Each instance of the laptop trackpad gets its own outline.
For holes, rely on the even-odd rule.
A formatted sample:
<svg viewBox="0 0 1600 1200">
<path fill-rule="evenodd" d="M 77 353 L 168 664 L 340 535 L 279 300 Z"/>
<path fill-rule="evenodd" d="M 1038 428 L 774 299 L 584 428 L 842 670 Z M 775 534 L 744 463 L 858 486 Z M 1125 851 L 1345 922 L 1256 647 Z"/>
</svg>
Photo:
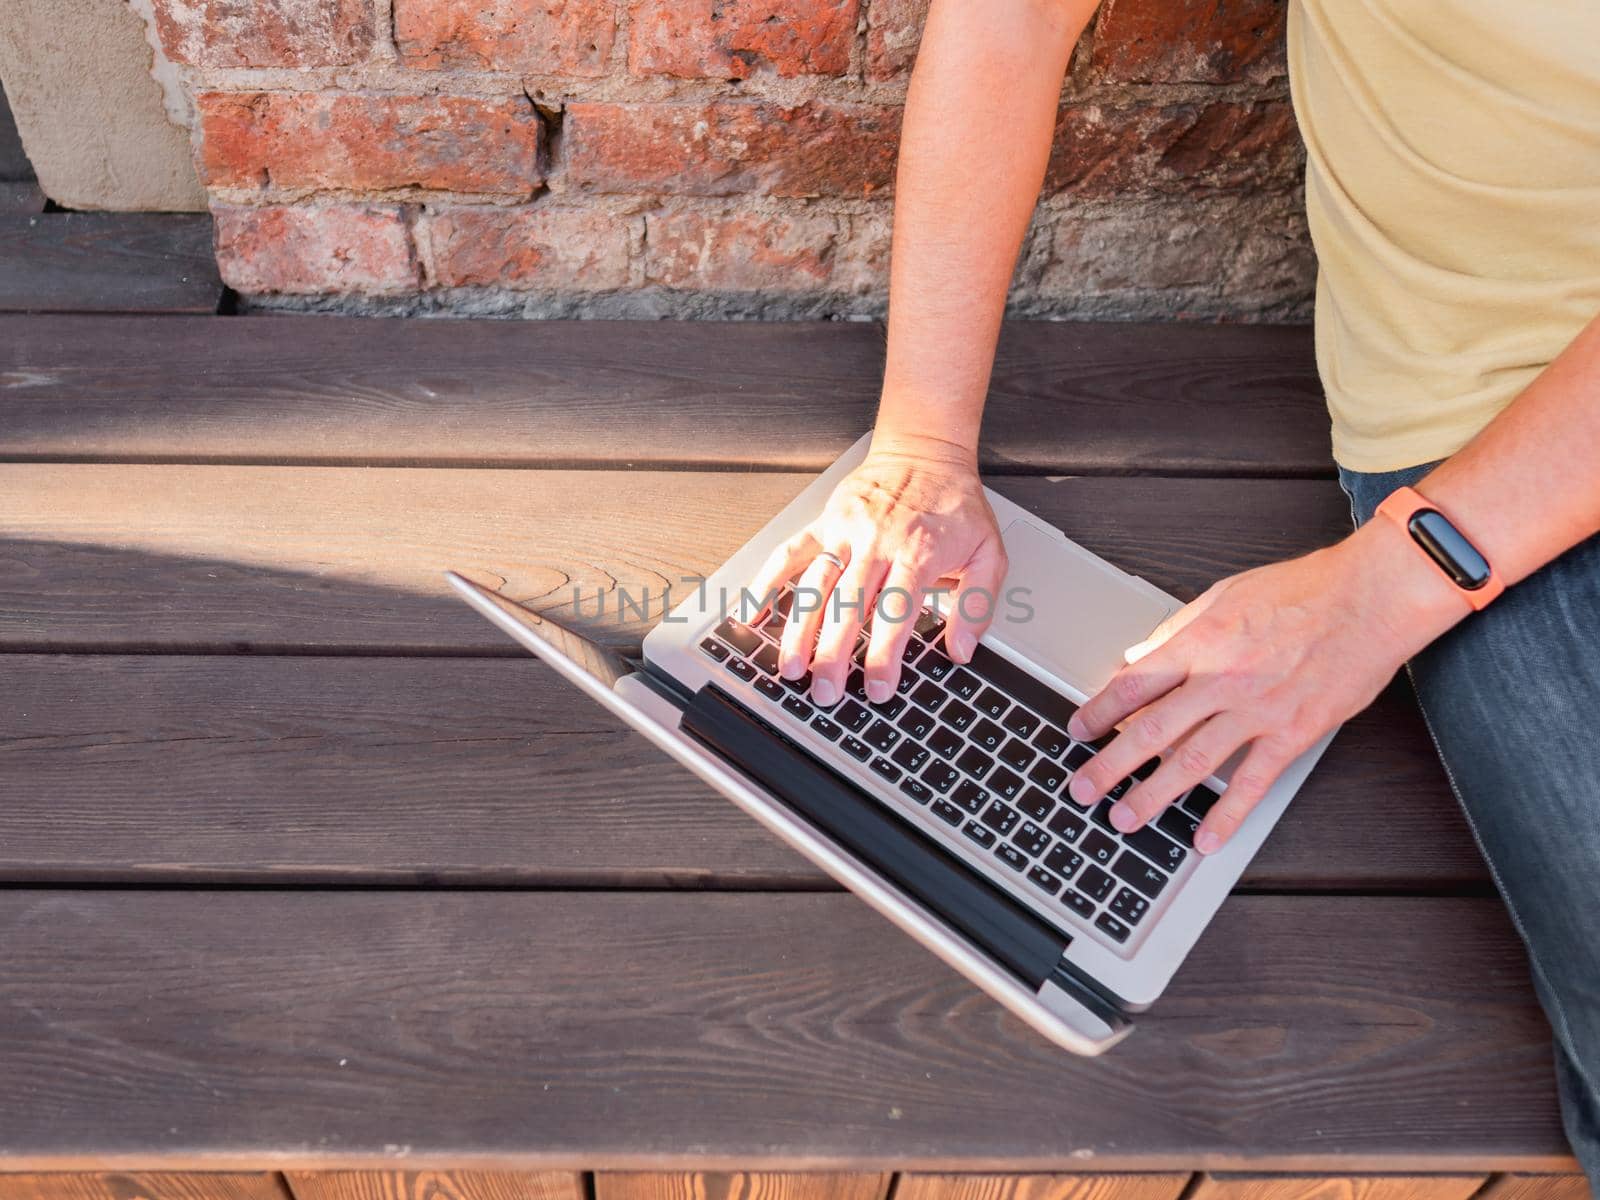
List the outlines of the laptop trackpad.
<svg viewBox="0 0 1600 1200">
<path fill-rule="evenodd" d="M 1122 572 L 1071 543 L 1067 545 L 1026 521 L 1016 520 L 1002 531 L 1010 564 L 992 633 L 1009 645 L 1087 693 L 1094 693 L 1123 663 L 1123 651 L 1145 638 L 1176 605 L 1162 601 Z"/>
</svg>

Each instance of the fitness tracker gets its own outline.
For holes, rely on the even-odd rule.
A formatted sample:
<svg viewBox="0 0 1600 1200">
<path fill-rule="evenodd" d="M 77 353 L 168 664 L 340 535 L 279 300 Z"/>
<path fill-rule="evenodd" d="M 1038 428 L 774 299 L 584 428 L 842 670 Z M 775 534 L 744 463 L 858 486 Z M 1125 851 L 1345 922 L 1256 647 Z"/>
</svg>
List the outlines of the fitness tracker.
<svg viewBox="0 0 1600 1200">
<path fill-rule="evenodd" d="M 1474 611 L 1480 611 L 1504 591 L 1503 580 L 1484 556 L 1449 519 L 1411 487 L 1399 487 L 1377 507 L 1377 512 L 1402 528 L 1420 550 L 1443 572 Z"/>
</svg>

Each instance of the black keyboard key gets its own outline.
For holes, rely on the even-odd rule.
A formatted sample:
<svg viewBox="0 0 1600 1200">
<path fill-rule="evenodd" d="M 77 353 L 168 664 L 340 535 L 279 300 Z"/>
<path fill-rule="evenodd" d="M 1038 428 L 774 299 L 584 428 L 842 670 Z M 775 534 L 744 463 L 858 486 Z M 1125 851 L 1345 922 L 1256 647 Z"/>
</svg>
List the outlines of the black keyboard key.
<svg viewBox="0 0 1600 1200">
<path fill-rule="evenodd" d="M 905 740 L 896 748 L 891 756 L 892 760 L 909 771 L 918 771 L 929 759 L 930 755 L 926 748 L 914 742 Z"/>
<path fill-rule="evenodd" d="M 1043 822 L 1055 807 L 1055 801 L 1035 787 L 1028 787 L 1016 803 L 1019 808 L 1028 815 L 1038 821 Z"/>
<path fill-rule="evenodd" d="M 1033 858 L 1039 858 L 1050 847 L 1052 839 L 1044 831 L 1031 821 L 1024 821 L 1011 840 L 1026 854 Z"/>
<path fill-rule="evenodd" d="M 991 799 L 990 794 L 983 788 L 969 780 L 963 780 L 953 793 L 952 799 L 969 813 L 976 815 L 984 810 Z"/>
<path fill-rule="evenodd" d="M 993 760 L 977 748 L 969 746 L 956 760 L 956 765 L 963 771 L 974 778 L 981 780 L 993 766 Z"/>
<path fill-rule="evenodd" d="M 763 645 L 762 638 L 752 629 L 729 619 L 725 619 L 716 629 L 717 636 L 744 655 L 752 654 Z"/>
<path fill-rule="evenodd" d="M 922 780 L 940 794 L 947 793 L 960 777 L 956 770 L 945 763 L 935 760 L 927 765 L 922 773 Z"/>
<path fill-rule="evenodd" d="M 1037 887 L 1051 895 L 1057 894 L 1062 885 L 1061 880 L 1042 867 L 1034 866 L 1027 872 L 1027 879 Z"/>
<path fill-rule="evenodd" d="M 784 710 L 801 721 L 809 721 L 815 711 L 813 707 L 796 696 L 790 695 L 783 700 L 782 705 Z"/>
<path fill-rule="evenodd" d="M 1028 778 L 1043 790 L 1052 793 L 1059 791 L 1067 780 L 1068 774 L 1062 765 L 1047 759 L 1041 759 L 1029 773 Z"/>
<path fill-rule="evenodd" d="M 872 757 L 872 750 L 867 744 L 852 736 L 846 735 L 840 744 L 845 751 L 859 761 L 866 762 Z"/>
<path fill-rule="evenodd" d="M 902 661 L 906 664 L 911 664 L 920 656 L 926 647 L 925 643 L 913 635 L 908 640 L 902 652 Z"/>
<path fill-rule="evenodd" d="M 980 643 L 975 650 L 970 667 L 975 672 L 1016 701 L 1027 706 L 1046 720 L 1058 725 L 1064 725 L 1078 707 L 1072 702 L 1022 668 L 1008 661 L 987 646 Z"/>
<path fill-rule="evenodd" d="M 1159 766 L 1161 761 L 1160 757 L 1152 757 L 1132 771 L 1132 778 L 1139 781 L 1147 780 Z"/>
<path fill-rule="evenodd" d="M 936 682 L 945 680 L 954 670 L 954 663 L 937 648 L 930 648 L 919 662 L 919 669 L 926 677 Z"/>
<path fill-rule="evenodd" d="M 977 708 L 993 719 L 997 719 L 1003 715 L 1010 706 L 1010 701 L 1000 692 L 992 688 L 986 688 L 979 694 L 974 702 Z"/>
<path fill-rule="evenodd" d="M 836 741 L 843 733 L 842 727 L 826 716 L 818 714 L 811 722 L 811 727 L 823 737 L 829 741 Z"/>
<path fill-rule="evenodd" d="M 1131 927 L 1137 925 L 1149 909 L 1149 901 L 1128 888 L 1122 888 L 1108 906 L 1112 913 Z"/>
<path fill-rule="evenodd" d="M 883 757 L 877 757 L 872 760 L 870 767 L 873 771 L 888 782 L 893 783 L 899 781 L 902 775 L 902 770 Z"/>
<path fill-rule="evenodd" d="M 774 611 L 762 625 L 761 632 L 763 636 L 775 642 L 781 642 L 783 632 L 787 622 L 786 616 Z"/>
<path fill-rule="evenodd" d="M 1019 706 L 1014 706 L 1003 718 L 1002 723 L 1008 731 L 1020 738 L 1027 738 L 1039 727 L 1040 723 L 1039 719 L 1031 713 Z"/>
<path fill-rule="evenodd" d="M 713 638 L 707 637 L 700 644 L 700 648 L 716 661 L 721 662 L 725 660 L 729 653 L 728 648 Z"/>
<path fill-rule="evenodd" d="M 926 737 L 927 746 L 937 754 L 946 759 L 951 759 L 965 747 L 963 740 L 955 733 L 947 728 L 939 727 Z"/>
<path fill-rule="evenodd" d="M 1113 835 L 1122 836 L 1112 823 L 1110 817 L 1111 804 L 1105 799 L 1096 804 L 1090 815 L 1094 823 Z"/>
<path fill-rule="evenodd" d="M 785 585 L 780 591 L 773 604 L 773 613 L 786 618 L 791 614 L 796 595 L 793 587 Z"/>
<path fill-rule="evenodd" d="M 1111 868 L 1113 874 L 1146 897 L 1153 899 L 1158 896 L 1168 881 L 1168 876 L 1129 851 L 1124 851 Z"/>
<path fill-rule="evenodd" d="M 931 807 L 931 811 L 940 819 L 952 826 L 959 826 L 966 817 L 961 810 L 946 800 L 936 800 Z"/>
<path fill-rule="evenodd" d="M 755 681 L 756 690 L 770 700 L 780 703 L 790 695 L 776 679 L 765 676 L 759 676 Z"/>
<path fill-rule="evenodd" d="M 1135 781 L 1130 777 L 1120 781 L 1107 790 L 1106 797 L 1112 801 L 1120 800 L 1134 785 Z"/>
<path fill-rule="evenodd" d="M 993 800 L 981 815 L 982 822 L 1002 836 L 1008 834 L 1020 820 L 1019 814 L 998 800 Z"/>
<path fill-rule="evenodd" d="M 862 736 L 865 741 L 880 751 L 887 752 L 900 740 L 901 734 L 886 721 L 877 719 Z"/>
<path fill-rule="evenodd" d="M 1018 776 L 1004 767 L 998 767 L 988 778 L 986 782 L 991 791 L 1009 801 L 1017 800 L 1026 787 L 1025 782 Z"/>
<path fill-rule="evenodd" d="M 809 691 L 812 680 L 812 674 L 808 671 L 798 679 L 781 678 L 780 681 L 785 687 L 798 694 L 804 694 Z"/>
<path fill-rule="evenodd" d="M 984 719 L 977 722 L 968 733 L 969 740 L 990 753 L 997 751 L 1006 739 L 1005 731 L 991 720 Z"/>
<path fill-rule="evenodd" d="M 908 777 L 899 784 L 899 790 L 918 804 L 925 805 L 932 799 L 934 793 L 928 786 L 916 779 Z"/>
<path fill-rule="evenodd" d="M 869 706 L 877 713 L 888 719 L 893 719 L 901 714 L 907 706 L 907 701 L 901 696 L 897 694 L 890 696 L 887 700 L 881 703 L 873 703 Z"/>
<path fill-rule="evenodd" d="M 977 715 L 974 710 L 957 700 L 951 700 L 939 714 L 940 720 L 959 732 L 964 731 L 971 726 Z"/>
<path fill-rule="evenodd" d="M 867 703 L 864 672 L 858 667 L 853 667 L 847 674 L 844 690 L 847 695 L 863 703 Z"/>
<path fill-rule="evenodd" d="M 1125 942 L 1131 934 L 1129 927 L 1106 911 L 1095 920 L 1095 927 L 1102 931 L 1119 944 Z"/>
<path fill-rule="evenodd" d="M 898 695 L 903 696 L 909 694 L 918 682 L 918 675 L 908 666 L 902 668 L 896 687 Z"/>
<path fill-rule="evenodd" d="M 778 675 L 779 652 L 777 647 L 769 643 L 763 643 L 751 657 L 751 661 L 761 670 L 771 676 Z"/>
<path fill-rule="evenodd" d="M 930 609 L 922 609 L 914 625 L 914 631 L 917 636 L 930 643 L 939 637 L 945 629 L 945 622 L 937 613 Z"/>
<path fill-rule="evenodd" d="M 872 719 L 871 713 L 864 707 L 854 701 L 845 701 L 835 714 L 835 718 L 847 729 L 853 732 L 860 732 Z"/>
<path fill-rule="evenodd" d="M 1080 769 L 1092 759 L 1094 752 L 1082 743 L 1074 743 L 1066 754 L 1065 763 L 1071 770 L 1076 771 Z"/>
<path fill-rule="evenodd" d="M 1064 893 L 1061 898 L 1061 902 L 1072 911 L 1086 920 L 1092 917 L 1096 909 L 1095 902 L 1077 891 L 1069 888 Z"/>
<path fill-rule="evenodd" d="M 1082 855 L 1068 846 L 1057 842 L 1044 858 L 1044 865 L 1065 879 L 1071 879 L 1083 864 L 1084 860 Z"/>
<path fill-rule="evenodd" d="M 993 846 L 997 839 L 993 831 L 975 821 L 969 821 L 963 828 L 963 832 L 969 839 L 986 848 Z"/>
<path fill-rule="evenodd" d="M 1098 867 L 1090 865 L 1086 868 L 1076 886 L 1095 901 L 1103 900 L 1116 888 L 1116 880 Z"/>
<path fill-rule="evenodd" d="M 1208 786 L 1201 785 L 1194 788 L 1183 801 L 1183 806 L 1195 816 L 1203 819 L 1220 798 L 1219 794 Z"/>
<path fill-rule="evenodd" d="M 726 669 L 740 679 L 748 682 L 754 680 L 759 672 L 748 662 L 740 657 L 734 656 L 729 659 L 725 665 Z"/>
<path fill-rule="evenodd" d="M 1069 841 L 1075 841 L 1087 830 L 1087 825 L 1081 815 L 1068 806 L 1062 806 L 1049 817 L 1048 827 L 1052 832 Z"/>
<path fill-rule="evenodd" d="M 948 689 L 963 700 L 970 700 L 982 689 L 982 681 L 967 669 L 957 669 L 945 682 Z"/>
<path fill-rule="evenodd" d="M 1119 847 L 1115 841 L 1099 830 L 1093 830 L 1082 840 L 1081 847 L 1086 855 L 1098 864 L 1103 865 L 1111 862 L 1116 855 Z"/>
<path fill-rule="evenodd" d="M 1059 758 L 1072 745 L 1071 740 L 1065 732 L 1049 724 L 1044 724 L 1033 739 L 1033 745 L 1039 749 L 1041 753 L 1053 758 Z"/>
<path fill-rule="evenodd" d="M 1188 851 L 1182 846 L 1163 835 L 1152 826 L 1147 825 L 1132 833 L 1124 835 L 1124 840 L 1127 844 L 1168 873 L 1176 872 L 1188 855 Z"/>
<path fill-rule="evenodd" d="M 1036 757 L 1038 753 L 1021 740 L 1012 737 L 997 754 L 1002 762 L 1018 770 L 1025 770 Z"/>
<path fill-rule="evenodd" d="M 1199 820 L 1176 806 L 1169 806 L 1161 815 L 1157 822 L 1158 827 L 1182 846 L 1192 846 L 1200 824 Z"/>
<path fill-rule="evenodd" d="M 911 699 L 917 704 L 929 712 L 936 712 L 946 699 L 946 693 L 938 686 L 929 680 L 923 679 L 911 693 Z"/>
<path fill-rule="evenodd" d="M 1008 844 L 1002 844 L 994 850 L 994 855 L 1012 869 L 1020 872 L 1025 870 L 1028 865 L 1028 858 L 1014 847 Z"/>
</svg>

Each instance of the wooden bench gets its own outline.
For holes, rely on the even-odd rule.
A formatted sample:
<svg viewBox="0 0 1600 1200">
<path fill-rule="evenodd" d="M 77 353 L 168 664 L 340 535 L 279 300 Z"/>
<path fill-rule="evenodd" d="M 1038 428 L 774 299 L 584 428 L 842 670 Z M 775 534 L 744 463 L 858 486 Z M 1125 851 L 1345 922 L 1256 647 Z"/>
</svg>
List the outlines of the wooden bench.
<svg viewBox="0 0 1600 1200">
<path fill-rule="evenodd" d="M 876 325 L 546 324 L 71 315 L 0 318 L 0 1116 L 0 1197 L 596 1197 L 715 1196 L 1226 1200 L 1332 1193 L 1425 1198 L 1580 1195 L 1558 1120 L 1547 1032 L 1520 951 L 1401 684 L 1348 726 L 1166 996 L 1126 1044 L 1098 1061 L 1058 1053 L 738 813 L 575 696 L 442 590 L 438 572 L 460 566 L 501 577 L 509 593 L 570 617 L 572 588 L 653 591 L 718 563 L 870 423 L 883 337 Z M 1305 329 L 1022 325 L 1006 330 L 982 456 L 991 485 L 1111 559 L 1186 597 L 1220 575 L 1315 547 L 1346 530 Z M 613 645 L 636 647 L 643 622 L 579 613 Z"/>
</svg>

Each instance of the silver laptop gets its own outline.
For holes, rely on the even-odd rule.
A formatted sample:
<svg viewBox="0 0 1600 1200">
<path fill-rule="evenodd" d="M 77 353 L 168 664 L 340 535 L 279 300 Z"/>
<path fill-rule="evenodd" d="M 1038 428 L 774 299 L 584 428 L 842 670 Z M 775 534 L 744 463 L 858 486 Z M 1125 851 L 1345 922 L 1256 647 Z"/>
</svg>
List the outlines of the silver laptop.
<svg viewBox="0 0 1600 1200">
<path fill-rule="evenodd" d="M 1011 562 L 996 617 L 969 665 L 955 665 L 940 652 L 938 607 L 925 611 L 910 642 L 899 692 L 881 706 L 867 702 L 857 670 L 841 702 L 819 710 L 804 688 L 777 676 L 776 640 L 790 602 L 782 598 L 758 626 L 742 623 L 741 595 L 774 548 L 818 516 L 835 485 L 866 453 L 864 437 L 648 633 L 641 661 L 630 661 L 452 572 L 450 583 L 485 616 L 1047 1037 L 1077 1054 L 1098 1055 L 1129 1034 L 1135 1015 L 1157 999 L 1333 736 L 1294 762 L 1220 853 L 1205 858 L 1191 848 L 1196 825 L 1226 786 L 1231 763 L 1137 834 L 1116 833 L 1106 814 L 1131 779 L 1089 811 L 1065 797 L 1067 779 L 1096 751 L 1065 734 L 1066 717 L 1121 665 L 1123 653 L 1180 606 L 1175 598 L 1106 562 L 997 494 L 988 492 Z"/>
</svg>

